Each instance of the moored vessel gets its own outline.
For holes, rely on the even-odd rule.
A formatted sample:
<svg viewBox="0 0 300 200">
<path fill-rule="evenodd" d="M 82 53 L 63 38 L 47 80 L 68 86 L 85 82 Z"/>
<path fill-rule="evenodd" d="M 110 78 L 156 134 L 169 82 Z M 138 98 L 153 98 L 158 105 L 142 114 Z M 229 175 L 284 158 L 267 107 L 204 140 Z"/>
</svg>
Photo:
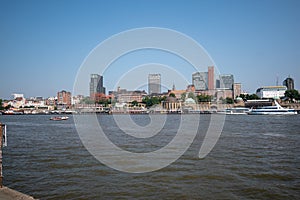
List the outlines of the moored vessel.
<svg viewBox="0 0 300 200">
<path fill-rule="evenodd" d="M 249 110 L 248 114 L 253 115 L 294 115 L 298 112 L 293 109 L 283 108 L 275 99 L 275 105 L 273 106 L 264 106 L 260 108 L 253 108 Z"/>
<path fill-rule="evenodd" d="M 56 117 L 51 117 L 50 120 L 57 121 L 66 120 L 70 117 L 64 116 L 54 116 Z"/>
</svg>

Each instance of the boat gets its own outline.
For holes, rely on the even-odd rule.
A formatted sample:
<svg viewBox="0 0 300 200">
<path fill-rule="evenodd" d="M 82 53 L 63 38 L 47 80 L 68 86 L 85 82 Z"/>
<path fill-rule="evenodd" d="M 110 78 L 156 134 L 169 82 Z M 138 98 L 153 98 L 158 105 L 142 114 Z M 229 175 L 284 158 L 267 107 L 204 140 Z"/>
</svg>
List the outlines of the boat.
<svg viewBox="0 0 300 200">
<path fill-rule="evenodd" d="M 275 105 L 273 106 L 264 106 L 259 108 L 253 109 L 255 108 L 250 109 L 248 113 L 250 115 L 293 115 L 297 114 L 297 111 L 293 109 L 283 108 L 275 99 Z"/>
<path fill-rule="evenodd" d="M 24 114 L 24 113 L 20 111 L 11 110 L 7 110 L 1 113 L 4 115 L 20 115 Z"/>
<path fill-rule="evenodd" d="M 249 109 L 244 107 L 238 107 L 234 108 L 230 108 L 226 109 L 224 114 L 229 115 L 244 115 L 248 113 L 249 111 Z"/>
<path fill-rule="evenodd" d="M 57 121 L 66 120 L 70 118 L 66 116 L 54 116 L 56 117 L 51 117 L 50 120 Z"/>
</svg>

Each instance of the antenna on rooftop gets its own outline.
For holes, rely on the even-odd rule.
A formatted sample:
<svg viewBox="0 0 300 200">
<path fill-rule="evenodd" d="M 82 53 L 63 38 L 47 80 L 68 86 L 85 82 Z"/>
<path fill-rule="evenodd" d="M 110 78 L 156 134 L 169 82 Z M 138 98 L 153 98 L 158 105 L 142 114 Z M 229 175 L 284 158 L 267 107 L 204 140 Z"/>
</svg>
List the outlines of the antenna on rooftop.
<svg viewBox="0 0 300 200">
<path fill-rule="evenodd" d="M 279 84 L 279 80 L 278 75 L 277 73 L 276 80 L 276 86 L 280 85 Z"/>
</svg>

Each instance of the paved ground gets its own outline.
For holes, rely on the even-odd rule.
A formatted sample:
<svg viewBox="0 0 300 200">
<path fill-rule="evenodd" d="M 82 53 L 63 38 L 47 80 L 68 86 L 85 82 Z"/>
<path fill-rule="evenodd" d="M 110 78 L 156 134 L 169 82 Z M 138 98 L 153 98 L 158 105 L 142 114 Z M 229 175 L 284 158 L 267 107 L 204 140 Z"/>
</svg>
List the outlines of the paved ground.
<svg viewBox="0 0 300 200">
<path fill-rule="evenodd" d="M 34 198 L 32 197 L 19 192 L 6 187 L 2 187 L 4 188 L 0 188 L 0 200 L 34 200 Z"/>
</svg>

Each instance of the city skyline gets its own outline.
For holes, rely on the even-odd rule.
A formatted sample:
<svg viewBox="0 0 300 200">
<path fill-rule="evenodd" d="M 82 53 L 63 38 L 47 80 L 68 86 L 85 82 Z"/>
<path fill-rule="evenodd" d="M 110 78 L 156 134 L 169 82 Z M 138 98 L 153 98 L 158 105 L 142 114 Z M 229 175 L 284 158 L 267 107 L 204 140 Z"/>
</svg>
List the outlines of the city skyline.
<svg viewBox="0 0 300 200">
<path fill-rule="evenodd" d="M 214 66 L 209 66 L 207 72 L 196 72 L 192 74 L 192 84 L 186 85 L 186 88 L 182 88 L 176 89 L 174 82 L 171 88 L 165 88 L 166 90 L 162 92 L 161 78 L 161 74 L 148 74 L 148 82 L 147 89 L 136 89 L 131 91 L 126 88 L 121 88 L 119 85 L 115 91 L 111 90 L 106 93 L 106 90 L 103 84 L 104 77 L 98 74 L 90 74 L 90 79 L 89 88 L 90 94 L 87 96 L 80 94 L 73 94 L 69 91 L 64 90 L 57 92 L 57 99 L 59 100 L 67 93 L 70 98 L 79 96 L 83 97 L 89 97 L 92 99 L 96 98 L 97 95 L 104 94 L 100 97 L 108 96 L 114 93 L 123 92 L 130 94 L 136 92 L 141 92 L 147 95 L 164 95 L 167 93 L 174 91 L 182 91 L 184 90 L 189 91 L 192 86 L 195 92 L 199 94 L 208 94 L 214 96 L 219 96 L 213 92 L 220 91 L 225 91 L 232 90 L 232 98 L 234 99 L 242 94 L 257 94 L 259 89 L 260 90 L 263 88 L 279 88 L 283 90 L 294 90 L 294 79 L 289 76 L 282 83 L 282 85 L 279 85 L 277 80 L 277 85 L 267 86 L 262 86 L 258 88 L 254 93 L 248 93 L 241 90 L 243 84 L 234 82 L 234 75 L 230 74 L 219 74 L 217 78 L 214 73 Z M 5 100 L 16 99 L 19 97 L 23 98 L 36 99 L 56 98 L 52 96 L 45 97 L 41 96 L 37 96 L 25 97 L 23 93 L 12 93 L 13 98 L 9 98 Z M 211 85 L 209 90 L 208 83 L 208 76 L 210 70 L 210 79 Z M 199 81 L 204 83 L 199 84 L 204 87 L 196 88 Z M 206 75 L 206 79 L 202 75 Z M 284 92 L 280 95 L 284 96 Z M 148 90 L 148 93 L 145 91 Z"/>
<path fill-rule="evenodd" d="M 162 27 L 172 29 L 184 33 L 192 38 L 205 48 L 216 64 L 216 70 L 221 74 L 233 74 L 236 82 L 242 83 L 243 90 L 253 94 L 258 87 L 275 85 L 278 79 L 280 86 L 289 75 L 295 80 L 294 87 L 299 90 L 300 86 L 300 68 L 299 43 L 300 28 L 298 24 L 300 17 L 299 9 L 300 1 L 253 1 L 249 2 L 231 1 L 192 1 L 184 2 L 178 1 L 120 2 L 93 1 L 88 4 L 83 1 L 72 2 L 68 1 L 63 1 L 58 4 L 50 1 L 39 2 L 33 1 L 20 2 L 2 1 L 0 8 L 1 35 L 0 59 L 1 81 L 0 98 L 5 99 L 10 98 L 12 93 L 23 93 L 27 96 L 54 96 L 57 91 L 63 90 L 72 91 L 77 72 L 85 58 L 93 48 L 106 39 L 115 34 L 132 28 L 149 27 Z M 122 58 L 114 64 L 112 69 L 105 74 L 104 84 L 108 91 L 116 88 L 114 81 L 119 80 L 114 74 L 120 75 L 138 65 L 155 61 L 161 61 L 179 71 L 187 81 L 175 82 L 176 88 L 185 88 L 185 82 L 192 83 L 191 75 L 195 70 L 186 70 L 186 63 L 168 55 L 149 52 L 137 53 L 133 56 L 128 58 Z M 124 88 L 135 89 L 127 79 L 120 86 Z M 141 82 L 143 76 L 136 76 L 136 81 Z M 172 88 L 173 80 L 164 87 Z M 159 73 L 164 74 L 152 69 L 151 73 Z M 210 15 L 213 10 L 215 15 Z M 148 84 L 145 80 L 142 84 Z M 208 66 L 197 66 L 205 68 Z M 173 79 L 177 80 L 174 75 Z"/>
</svg>

